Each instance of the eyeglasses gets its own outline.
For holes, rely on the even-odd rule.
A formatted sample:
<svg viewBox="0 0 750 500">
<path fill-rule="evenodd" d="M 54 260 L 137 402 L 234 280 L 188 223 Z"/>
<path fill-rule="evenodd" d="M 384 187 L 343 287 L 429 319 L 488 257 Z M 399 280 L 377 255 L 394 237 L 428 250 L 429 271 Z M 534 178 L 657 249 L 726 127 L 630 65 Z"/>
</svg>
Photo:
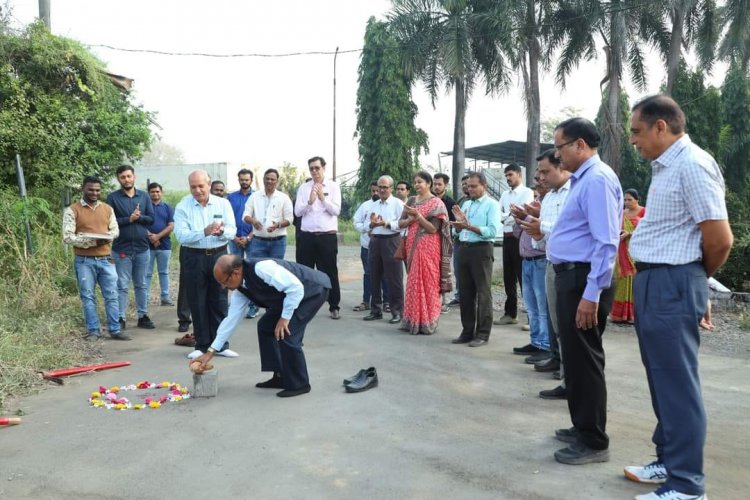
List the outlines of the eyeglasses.
<svg viewBox="0 0 750 500">
<path fill-rule="evenodd" d="M 389 189 L 393 186 L 383 185 L 378 185 L 377 187 L 380 189 Z"/>
<path fill-rule="evenodd" d="M 227 288 L 228 286 L 229 281 L 231 280 L 234 274 L 234 270 L 232 270 L 229 274 L 224 280 L 218 282 L 223 286 L 221 287 Z"/>
<path fill-rule="evenodd" d="M 553 146 L 556 151 L 560 151 L 563 147 L 570 145 L 576 142 L 577 142 L 578 139 L 577 138 L 562 144 Z"/>
<path fill-rule="evenodd" d="M 309 170 L 313 171 L 316 170 L 320 170 L 323 168 L 319 166 L 314 166 L 316 167 L 309 167 Z"/>
</svg>

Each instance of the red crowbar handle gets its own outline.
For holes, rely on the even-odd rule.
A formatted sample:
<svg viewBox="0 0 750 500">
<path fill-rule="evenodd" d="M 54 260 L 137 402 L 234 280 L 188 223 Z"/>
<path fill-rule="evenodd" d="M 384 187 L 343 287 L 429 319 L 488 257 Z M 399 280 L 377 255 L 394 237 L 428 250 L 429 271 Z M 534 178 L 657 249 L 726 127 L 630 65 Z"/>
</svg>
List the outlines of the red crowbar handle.
<svg viewBox="0 0 750 500">
<path fill-rule="evenodd" d="M 21 418 L 15 417 L 12 417 L 8 418 L 0 418 L 0 426 L 11 425 L 17 425 L 21 423 Z"/>
<path fill-rule="evenodd" d="M 115 362 L 78 367 L 42 372 L 43 379 L 51 379 L 69 376 L 87 372 L 104 370 L 122 367 L 131 365 L 131 363 L 127 361 L 122 361 L 120 362 Z"/>
</svg>

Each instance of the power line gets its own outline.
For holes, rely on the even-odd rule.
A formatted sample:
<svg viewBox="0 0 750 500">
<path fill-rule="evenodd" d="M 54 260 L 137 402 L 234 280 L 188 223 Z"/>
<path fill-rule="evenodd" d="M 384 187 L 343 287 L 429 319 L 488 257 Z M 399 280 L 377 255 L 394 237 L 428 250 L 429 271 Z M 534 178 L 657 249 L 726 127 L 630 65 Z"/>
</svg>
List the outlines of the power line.
<svg viewBox="0 0 750 500">
<path fill-rule="evenodd" d="M 244 58 L 248 57 L 267 58 L 275 58 L 314 55 L 334 55 L 336 51 L 303 51 L 273 54 L 267 53 L 240 53 L 226 54 L 198 52 L 173 52 L 150 49 L 135 49 L 118 47 L 102 44 L 86 44 L 90 47 L 99 47 L 122 52 L 141 53 L 145 53 L 170 56 L 189 56 L 219 58 Z M 351 53 L 360 52 L 364 49 L 359 49 L 339 50 L 338 53 Z"/>
</svg>

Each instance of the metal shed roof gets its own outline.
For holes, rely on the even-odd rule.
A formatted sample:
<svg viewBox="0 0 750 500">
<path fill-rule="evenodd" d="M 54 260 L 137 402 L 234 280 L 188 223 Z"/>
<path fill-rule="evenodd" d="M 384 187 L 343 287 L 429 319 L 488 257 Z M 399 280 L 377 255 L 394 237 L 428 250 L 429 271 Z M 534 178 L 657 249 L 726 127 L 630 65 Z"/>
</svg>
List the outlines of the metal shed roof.
<svg viewBox="0 0 750 500">
<path fill-rule="evenodd" d="M 468 148 L 465 149 L 465 158 L 468 160 L 472 159 L 504 164 L 516 163 L 525 166 L 525 154 L 526 142 L 518 141 L 506 141 L 497 143 Z M 553 144 L 548 144 L 542 143 L 540 146 L 540 152 L 553 147 Z M 447 156 L 452 155 L 452 151 L 440 153 Z"/>
</svg>

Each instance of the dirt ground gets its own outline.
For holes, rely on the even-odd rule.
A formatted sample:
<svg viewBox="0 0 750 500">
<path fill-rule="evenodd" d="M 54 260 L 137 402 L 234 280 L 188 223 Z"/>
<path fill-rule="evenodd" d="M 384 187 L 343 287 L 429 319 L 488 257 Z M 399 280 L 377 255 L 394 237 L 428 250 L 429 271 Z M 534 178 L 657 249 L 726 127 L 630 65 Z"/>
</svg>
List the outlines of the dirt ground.
<svg viewBox="0 0 750 500">
<path fill-rule="evenodd" d="M 649 439 L 655 422 L 633 329 L 613 326 L 605 332 L 611 462 L 575 467 L 555 463 L 552 453 L 564 445 L 553 438 L 554 429 L 570 426 L 566 402 L 541 400 L 536 394 L 557 384 L 548 374 L 536 373 L 510 350 L 529 341 L 519 325 L 494 328 L 488 345 L 478 349 L 449 343 L 459 330 L 458 310 L 442 315 L 439 333 L 430 337 L 406 335 L 385 322 L 365 323 L 351 308 L 362 300 L 358 247 L 342 247 L 339 256 L 342 286 L 342 320 L 333 322 L 323 310 L 307 330 L 305 347 L 313 389 L 310 394 L 290 399 L 276 398 L 273 391 L 256 389 L 253 384 L 266 378 L 260 371 L 254 319 L 245 321 L 230 343 L 241 356 L 235 359 L 216 359 L 219 376 L 219 396 L 168 404 L 157 410 L 115 412 L 89 407 L 87 398 L 97 387 L 166 380 L 193 386 L 185 356 L 190 349 L 173 345 L 177 324 L 174 307 L 152 307 L 156 330 L 129 329 L 133 342 L 102 341 L 102 354 L 110 361 L 131 361 L 130 367 L 69 378 L 63 386 L 53 386 L 14 405 L 24 414 L 22 425 L 0 428 L 0 498 L 17 499 L 233 498 L 524 499 L 627 499 L 652 489 L 623 479 L 623 466 L 651 461 L 654 451 Z M 707 349 L 701 353 L 701 372 L 709 425 L 705 461 L 708 493 L 712 499 L 746 499 L 749 491 L 750 441 L 747 419 L 750 414 L 750 368 L 746 347 L 731 350 Z M 372 365 L 378 368 L 380 387 L 360 394 L 345 394 L 341 379 Z"/>
</svg>

